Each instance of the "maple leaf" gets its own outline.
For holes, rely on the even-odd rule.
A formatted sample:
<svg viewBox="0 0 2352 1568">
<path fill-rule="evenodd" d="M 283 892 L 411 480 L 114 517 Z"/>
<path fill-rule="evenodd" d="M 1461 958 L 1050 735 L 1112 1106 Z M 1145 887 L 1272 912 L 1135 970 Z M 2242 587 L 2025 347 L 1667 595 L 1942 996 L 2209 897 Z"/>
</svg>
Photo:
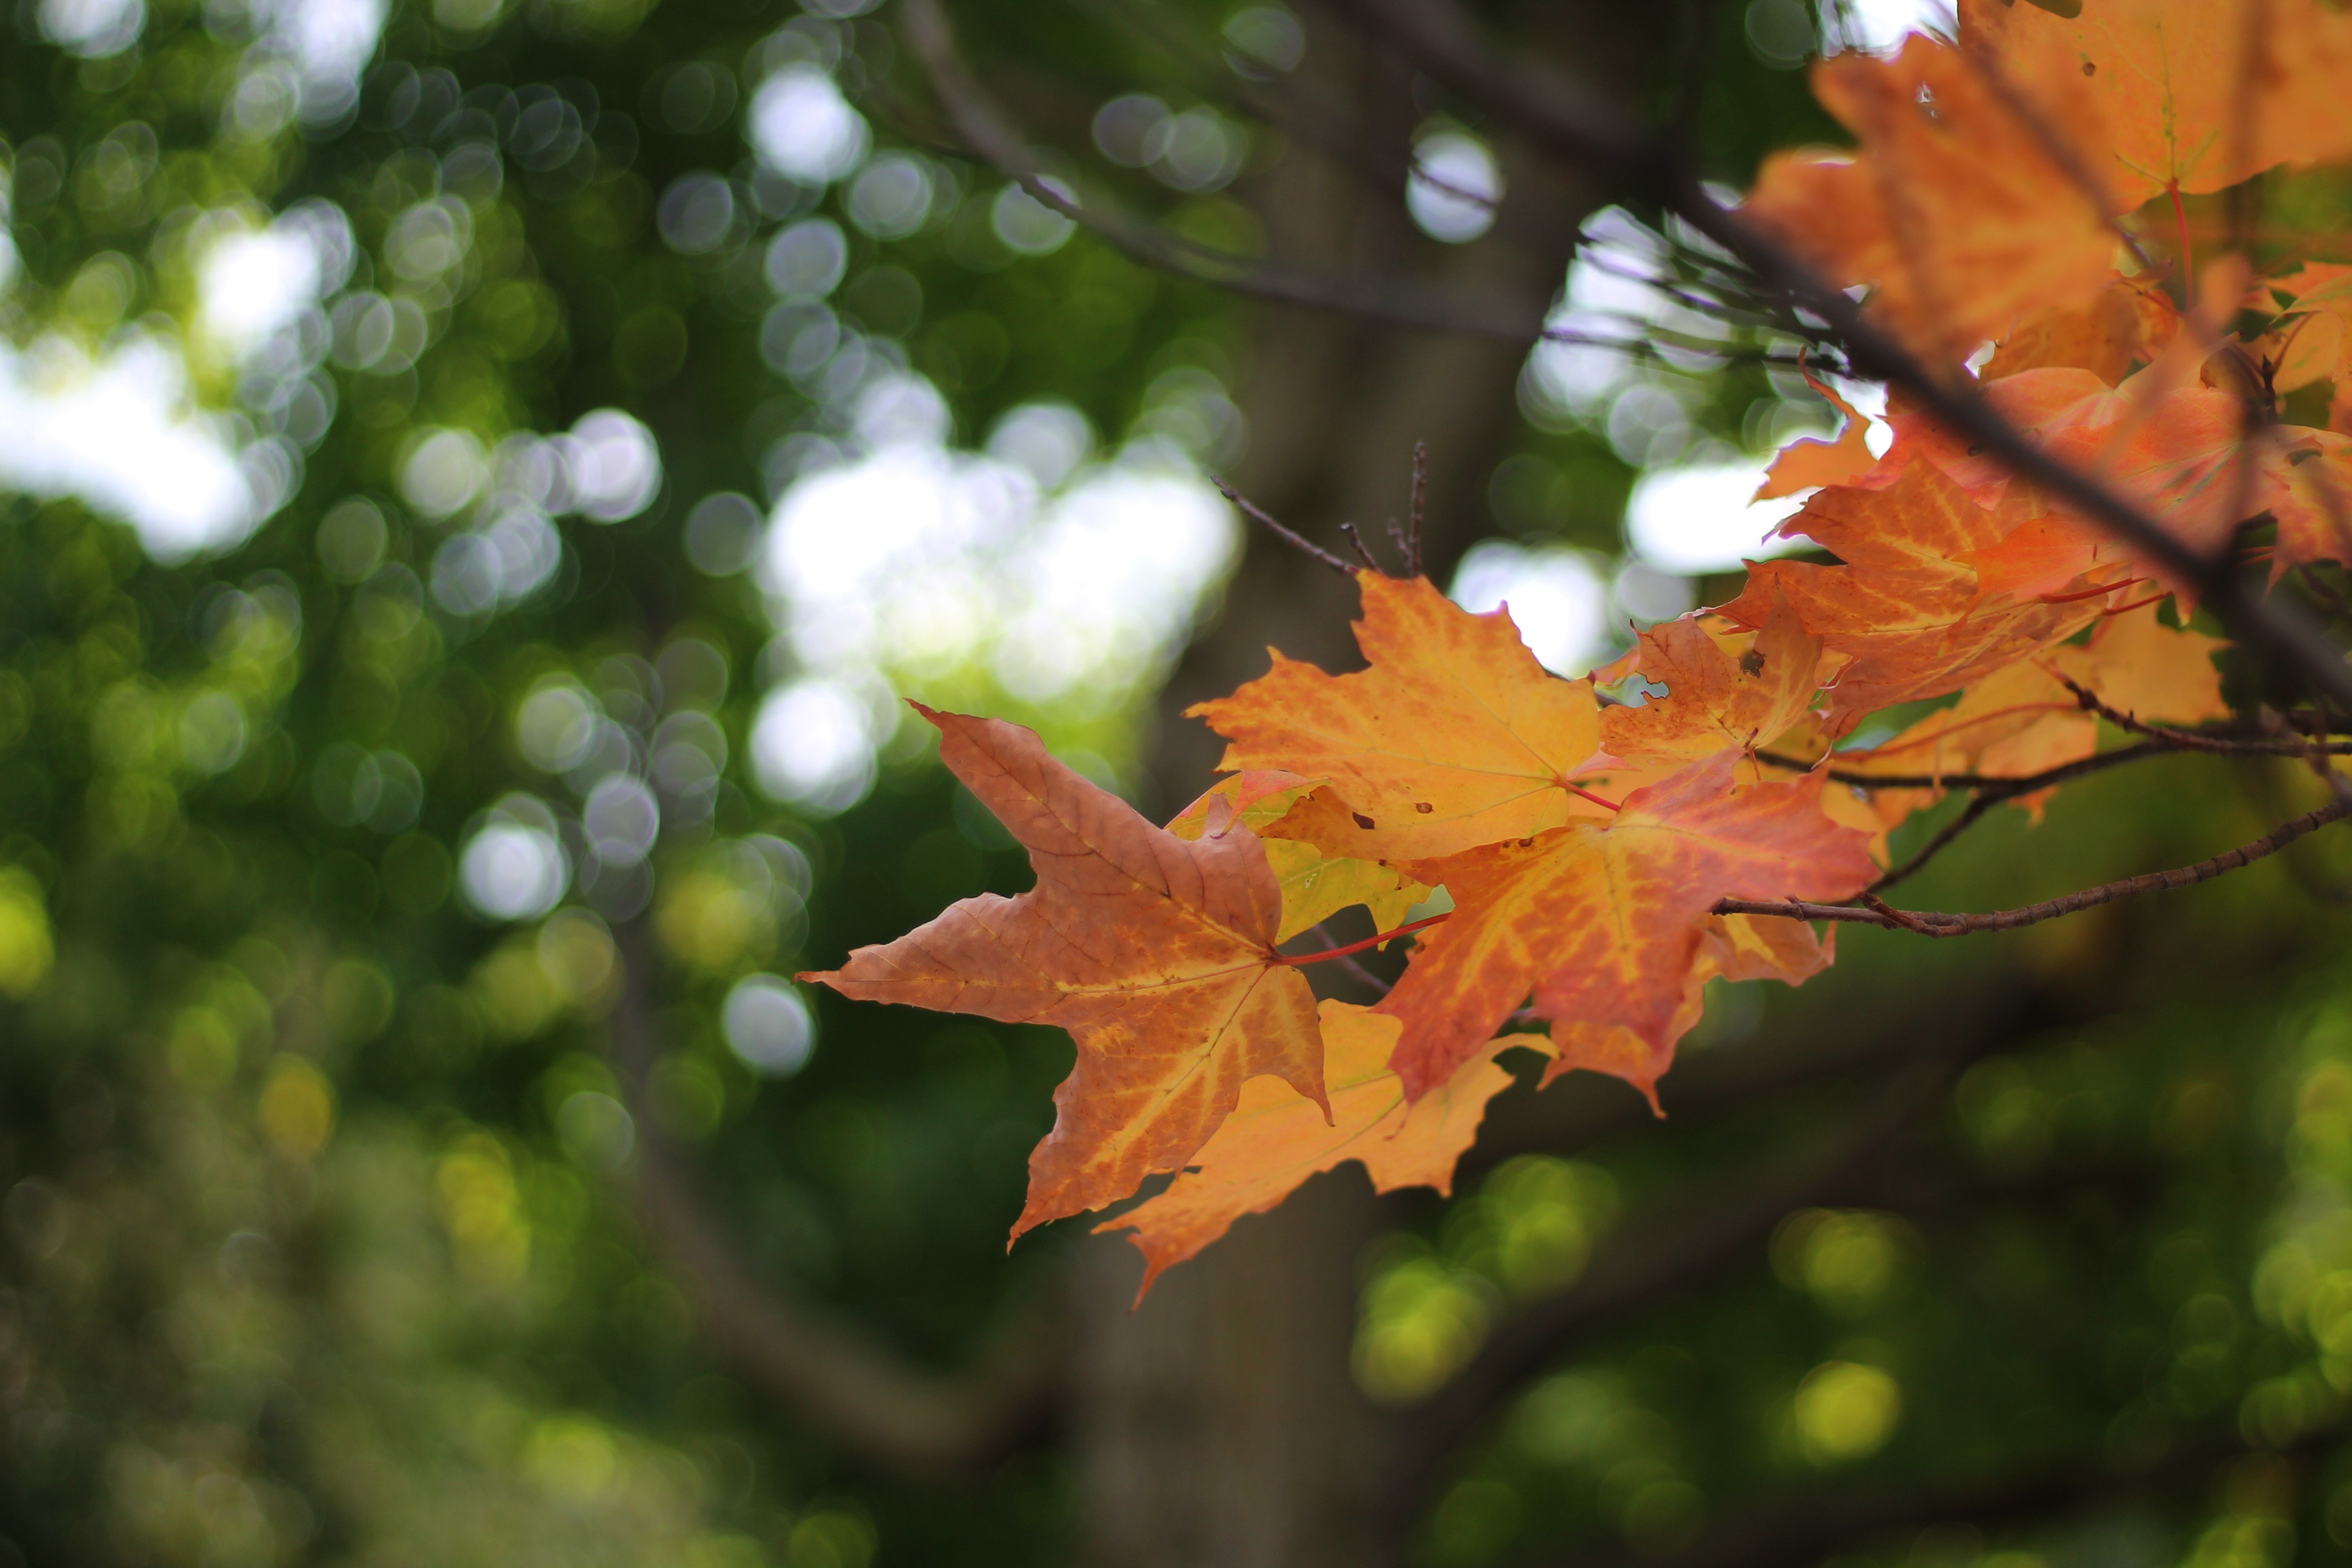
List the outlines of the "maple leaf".
<svg viewBox="0 0 2352 1568">
<path fill-rule="evenodd" d="M 1553 1024 L 1554 1056 L 1538 1087 L 1543 1087 L 1571 1070 L 1591 1070 L 1620 1078 L 1645 1095 L 1654 1112 L 1662 1114 L 1655 1084 L 1671 1067 L 1676 1044 L 1703 1016 L 1706 983 L 1718 976 L 1734 982 L 1771 978 L 1794 986 L 1829 966 L 1834 956 L 1834 926 L 1821 939 L 1803 922 L 1775 918 L 1711 915 L 1703 921 L 1684 977 L 1681 1000 L 1663 1030 L 1650 1038 L 1623 1025 L 1566 1020 Z"/>
<path fill-rule="evenodd" d="M 2085 303 L 2076 306 L 2047 307 L 2024 317 L 1999 345 L 1979 374 L 1987 384 L 2037 368 L 2076 368 L 2087 371 L 2110 386 L 2121 381 L 2137 365 L 2152 361 L 2178 334 L 2181 317 L 2168 298 L 2151 284 L 2115 276 Z"/>
<path fill-rule="evenodd" d="M 2057 647 L 2039 658 L 2003 668 L 1971 684 L 1954 705 L 1925 716 L 1894 737 L 1870 749 L 1840 752 L 1835 764 L 1843 773 L 1886 775 L 1975 774 L 1998 778 L 2025 778 L 2092 754 L 2097 748 L 2097 721 L 2059 679 L 2063 674 L 2116 710 L 2162 724 L 2193 724 L 2227 714 L 2211 655 L 2225 644 L 2192 630 L 2164 626 L 2150 603 L 2101 620 L 2086 645 Z M 1941 788 L 1873 791 L 1872 807 L 1889 827 L 1942 797 Z M 2011 800 L 2037 818 L 2050 791 L 2041 791 Z"/>
<path fill-rule="evenodd" d="M 1736 751 L 1727 750 L 1630 795 L 1607 826 L 1586 821 L 1407 867 L 1421 880 L 1447 888 L 1457 908 L 1451 922 L 1423 937 L 1402 979 L 1376 1010 L 1406 1021 L 1394 1065 L 1415 1099 L 1448 1079 L 1532 992 L 1537 1014 L 1559 1026 L 1622 1027 L 1652 1053 L 1667 1052 L 1710 906 L 1722 897 L 1835 899 L 1850 896 L 1875 875 L 1864 834 L 1831 822 L 1821 811 L 1822 777 L 1735 787 Z"/>
<path fill-rule="evenodd" d="M 2182 542 L 2209 554 L 2225 548 L 2241 521 L 2295 501 L 2292 450 L 2273 441 L 2248 442 L 2246 408 L 2240 396 L 2218 387 L 2182 382 L 2178 363 L 2151 365 L 2112 388 L 2085 368 L 2053 366 L 2021 372 L 1983 388 L 1985 402 L 2051 456 L 2096 479 Z M 1993 516 L 1990 537 L 1954 553 L 2005 588 L 2050 593 L 2079 574 L 2123 562 L 2176 592 L 2185 586 L 2100 529 L 2055 507 L 1972 442 L 1915 410 L 1890 416 L 1897 437 L 1886 458 L 1857 488 L 1887 487 L 1894 464 L 1925 460 Z M 1814 518 L 1802 513 L 1782 524 L 1784 531 L 1805 533 L 1843 554 L 1822 534 Z M 2063 517 L 2002 550 L 2021 525 L 2054 513 Z M 2289 427 L 2298 440 L 2325 435 Z"/>
<path fill-rule="evenodd" d="M 1793 441 L 1780 450 L 1750 500 L 1779 499 L 1810 489 L 1847 483 L 1871 469 L 1878 460 L 1868 447 L 1869 420 L 1826 384 L 1807 374 L 1806 382 L 1843 416 L 1843 424 L 1833 439 L 1807 437 Z"/>
<path fill-rule="evenodd" d="M 1803 718 L 1821 682 L 1822 640 L 1809 633 L 1783 597 L 1775 601 L 1758 629 L 1740 628 L 1717 616 L 1689 615 L 1639 633 L 1636 668 L 1645 679 L 1666 686 L 1668 693 L 1636 707 L 1612 707 L 1601 717 L 1603 748 L 1613 756 L 1635 763 L 1686 763 L 1730 746 L 1748 750 L 1771 742 Z"/>
<path fill-rule="evenodd" d="M 2352 88 L 2352 17 L 2316 0 L 2089 0 L 2068 17 L 2054 7 L 1995 0 L 1962 0 L 1958 12 L 1962 47 L 1983 51 L 2045 115 L 2059 119 L 2125 205 L 2135 205 L 2172 187 L 2188 194 L 2218 191 L 2276 164 L 2324 162 L 2352 153 L 2352 119 L 2344 110 Z"/>
<path fill-rule="evenodd" d="M 1349 906 L 1365 905 L 1377 931 L 1389 931 L 1402 923 L 1406 910 L 1427 897 L 1430 890 L 1385 863 L 1323 853 L 1312 842 L 1313 835 L 1285 826 L 1321 782 L 1276 770 L 1252 770 L 1230 776 L 1207 791 L 1167 826 L 1178 837 L 1192 840 L 1210 831 L 1214 803 L 1223 800 L 1234 820 L 1259 836 L 1281 891 L 1283 908 L 1276 942 L 1285 943 Z"/>
<path fill-rule="evenodd" d="M 1959 359 L 2032 310 L 2087 302 L 2109 278 L 2116 238 L 2108 221 L 2116 208 L 2083 187 L 2042 134 L 2079 138 L 2096 130 L 2065 98 L 2051 95 L 2042 128 L 2021 120 L 2004 93 L 1950 46 L 1915 34 L 1891 59 L 1851 51 L 1816 64 L 1811 81 L 1819 100 L 1862 144 L 1855 153 L 1780 153 L 1767 159 L 1744 209 L 1839 285 L 1873 284 L 1870 310 L 1893 331 L 1938 358 Z"/>
<path fill-rule="evenodd" d="M 1422 579 L 1400 580 L 1359 571 L 1364 610 L 1355 632 L 1370 668 L 1337 677 L 1274 651 L 1272 670 L 1231 695 L 1188 709 L 1231 742 L 1220 765 L 1225 771 L 1276 767 L 1327 779 L 1358 829 L 1347 844 L 1318 840 L 1327 853 L 1391 862 L 1444 854 L 1508 837 L 1525 836 L 1602 809 L 1577 797 L 1570 784 L 1598 748 L 1599 710 L 1589 681 L 1565 681 L 1541 668 L 1504 610 L 1472 616 Z"/>
<path fill-rule="evenodd" d="M 1377 1193 L 1425 1185 L 1450 1197 L 1454 1168 L 1475 1138 L 1488 1101 L 1517 1080 L 1494 1062 L 1500 1051 L 1516 1046 L 1550 1056 L 1553 1045 L 1539 1035 L 1512 1035 L 1491 1040 L 1432 1091 L 1411 1102 L 1389 1061 L 1402 1026 L 1400 1020 L 1328 999 L 1320 1005 L 1332 1114 L 1328 1123 L 1316 1108 L 1272 1079 L 1245 1084 L 1235 1110 L 1165 1191 L 1097 1227 L 1097 1232 L 1126 1232 L 1147 1260 L 1138 1302 L 1166 1268 L 1197 1255 L 1244 1215 L 1270 1211 L 1309 1177 L 1353 1160 L 1362 1163 Z"/>
<path fill-rule="evenodd" d="M 2032 600 L 1987 607 L 1970 556 L 2000 544 L 2016 521 L 1971 500 L 1968 491 L 1931 461 L 1908 460 L 1885 488 L 1838 487 L 1821 491 L 1782 529 L 1812 538 L 1843 562 L 1834 567 L 1781 560 L 1752 564 L 1743 593 L 1717 612 L 1743 627 L 1761 627 L 1783 602 L 1827 650 L 1851 660 L 1829 689 L 1827 733 L 1842 735 L 1865 714 L 1896 703 L 1943 695 L 2070 636 L 2099 615 L 2098 599 Z"/>
<path fill-rule="evenodd" d="M 892 943 L 857 948 L 840 970 L 800 975 L 853 997 L 1067 1028 L 1076 1044 L 1076 1064 L 1055 1091 L 1056 1125 L 1031 1155 L 1029 1195 L 1012 1233 L 1126 1197 L 1149 1173 L 1181 1168 L 1232 1110 L 1244 1080 L 1270 1073 L 1328 1112 L 1315 1001 L 1304 978 L 1275 952 L 1281 896 L 1259 840 L 1238 823 L 1191 842 L 1149 823 L 1126 804 L 1053 759 L 1034 731 L 1003 721 L 938 712 L 915 705 L 941 732 L 940 759 L 1028 850 L 1037 885 L 1012 900 L 990 893 L 963 900 Z"/>
<path fill-rule="evenodd" d="M 2273 448 L 2275 470 L 2283 482 L 2269 498 L 2269 510 L 2279 523 L 2271 579 L 2275 582 L 2290 564 L 2330 561 L 2352 564 L 2352 439 L 2333 432 L 2287 426 L 2276 432 L 2282 444 Z"/>
<path fill-rule="evenodd" d="M 2029 660 L 1997 668 L 1969 686 L 1953 705 L 1928 714 L 1875 747 L 1837 753 L 1835 764 L 1842 773 L 1883 776 L 1977 774 L 2021 778 L 2093 754 L 2097 743 L 2096 721 L 2050 671 Z M 1877 788 L 1870 792 L 1870 808 L 1885 826 L 1893 827 L 1944 797 L 1943 788 Z M 2015 801 L 2036 818 L 2046 791 Z"/>
<path fill-rule="evenodd" d="M 2050 658 L 2051 666 L 2096 694 L 2110 708 L 2145 721 L 2177 726 L 2196 724 L 2229 715 L 2213 656 L 2228 644 L 2187 627 L 2170 627 L 2159 621 L 2157 605 L 2149 604 L 2104 619 L 2085 646 L 2058 647 Z"/>
<path fill-rule="evenodd" d="M 2271 337 L 2272 384 L 2276 393 L 2288 394 L 2324 378 L 2341 384 L 2352 378 L 2352 335 L 2346 331 L 2352 323 L 2352 266 L 2310 261 L 2294 273 L 2268 281 L 2263 288 L 2284 304 L 2281 326 Z"/>
</svg>

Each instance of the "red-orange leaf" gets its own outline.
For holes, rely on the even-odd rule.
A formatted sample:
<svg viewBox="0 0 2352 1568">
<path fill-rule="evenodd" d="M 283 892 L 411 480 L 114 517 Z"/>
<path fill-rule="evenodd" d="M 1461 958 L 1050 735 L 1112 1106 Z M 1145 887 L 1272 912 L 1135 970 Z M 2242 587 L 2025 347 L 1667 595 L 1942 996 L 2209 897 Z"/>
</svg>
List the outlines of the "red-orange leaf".
<svg viewBox="0 0 2352 1568">
<path fill-rule="evenodd" d="M 1897 332 L 1931 353 L 1957 360 L 2032 310 L 2089 301 L 2111 273 L 2116 241 L 2105 199 L 2084 190 L 2035 127 L 2020 119 L 2005 93 L 1948 46 L 1915 35 L 1893 59 L 1850 52 L 1820 63 L 1812 75 L 1816 97 L 1862 143 L 1853 155 L 1783 152 L 1766 160 L 1747 210 L 1841 285 L 1874 285 L 1870 309 Z M 2079 138 L 2089 127 L 2061 96 L 2045 111 L 2056 135 Z"/>
<path fill-rule="evenodd" d="M 1324 1107 L 1321 1037 L 1307 981 L 1274 953 L 1281 896 L 1260 842 L 1239 824 L 1192 842 L 1170 834 L 1051 757 L 1034 732 L 1007 722 L 921 710 L 941 731 L 941 760 L 1029 850 L 1037 885 L 1013 900 L 988 893 L 964 900 L 893 943 L 857 949 L 840 971 L 801 975 L 855 997 L 1066 1027 L 1077 1044 L 1076 1065 L 1055 1091 L 1056 1125 L 1031 1155 L 1028 1199 L 1012 1234 L 1128 1196 L 1149 1173 L 1181 1169 L 1234 1108 L 1244 1080 L 1267 1073 Z"/>
<path fill-rule="evenodd" d="M 1377 1010 L 1406 1021 L 1394 1065 L 1416 1098 L 1446 1080 L 1533 991 L 1537 1014 L 1559 1025 L 1625 1028 L 1651 1052 L 1669 1050 L 1707 910 L 1723 897 L 1832 899 L 1849 897 L 1876 875 L 1864 834 L 1832 824 L 1821 810 L 1822 778 L 1734 787 L 1738 752 L 1727 750 L 1631 795 L 1608 826 L 1582 823 L 1409 867 L 1425 883 L 1444 885 L 1457 905 L 1453 921 L 1423 935 L 1402 979 Z"/>
<path fill-rule="evenodd" d="M 1962 0 L 1960 20 L 1963 45 L 1984 50 L 2042 112 L 2079 126 L 2073 138 L 2096 174 L 2133 206 L 2176 183 L 2182 192 L 2215 192 L 2277 163 L 2326 161 L 2352 153 L 2352 18 L 2320 0 L 2091 0 L 2070 8 L 2003 0 Z"/>
<path fill-rule="evenodd" d="M 1390 1061 L 1401 1026 L 1398 1020 L 1335 1000 L 1320 1004 L 1332 1118 L 1271 1079 L 1244 1085 L 1237 1109 L 1167 1190 L 1097 1229 L 1128 1233 L 1148 1262 L 1138 1301 L 1165 1268 L 1190 1258 L 1221 1237 L 1241 1215 L 1272 1209 L 1310 1176 L 1354 1159 L 1361 1162 L 1379 1193 L 1419 1184 L 1450 1196 L 1453 1172 L 1462 1153 L 1475 1142 L 1487 1102 L 1516 1080 L 1493 1062 L 1498 1051 L 1516 1046 L 1550 1054 L 1552 1044 L 1538 1035 L 1507 1036 L 1487 1043 L 1433 1092 L 1409 1103 Z"/>
<path fill-rule="evenodd" d="M 1733 982 L 1771 978 L 1794 986 L 1827 967 L 1834 957 L 1834 927 L 1818 940 L 1810 925 L 1788 920 L 1736 915 L 1705 920 L 1685 978 L 1681 1002 L 1662 1032 L 1648 1038 L 1627 1026 L 1566 1020 L 1552 1025 L 1557 1053 L 1540 1082 L 1546 1084 L 1571 1070 L 1591 1070 L 1620 1078 L 1643 1093 L 1655 1111 L 1660 1110 L 1655 1084 L 1672 1065 L 1675 1045 L 1702 1017 L 1706 984 L 1718 976 Z"/>
<path fill-rule="evenodd" d="M 2096 599 L 1986 605 L 1970 556 L 2000 544 L 2014 522 L 1982 506 L 1933 462 L 1913 458 L 1885 488 L 1843 487 L 1822 491 L 1786 528 L 1812 537 L 1843 560 L 1835 567 L 1778 560 L 1753 565 L 1745 592 L 1719 612 L 1742 626 L 1761 626 L 1783 599 L 1829 651 L 1851 658 L 1829 689 L 1828 734 L 1843 734 L 1868 712 L 1901 702 L 1943 695 L 2062 640 L 2097 617 L 2104 605 Z"/>
<path fill-rule="evenodd" d="M 1807 632 L 1796 613 L 1783 600 L 1775 602 L 1758 630 L 1742 629 L 1716 616 L 1688 616 L 1643 630 L 1638 638 L 1638 668 L 1644 679 L 1666 686 L 1668 693 L 1636 707 L 1612 707 L 1602 715 L 1602 741 L 1607 752 L 1632 763 L 1683 764 L 1727 747 L 1751 750 L 1769 743 L 1804 716 L 1821 682 L 1822 640 Z"/>
<path fill-rule="evenodd" d="M 1786 497 L 1809 489 L 1849 483 L 1873 467 L 1876 460 L 1868 447 L 1869 421 L 1829 386 L 1807 375 L 1808 384 L 1839 413 L 1844 422 L 1833 439 L 1802 437 L 1781 448 L 1768 469 L 1767 478 L 1751 499 L 1759 500 Z"/>
</svg>

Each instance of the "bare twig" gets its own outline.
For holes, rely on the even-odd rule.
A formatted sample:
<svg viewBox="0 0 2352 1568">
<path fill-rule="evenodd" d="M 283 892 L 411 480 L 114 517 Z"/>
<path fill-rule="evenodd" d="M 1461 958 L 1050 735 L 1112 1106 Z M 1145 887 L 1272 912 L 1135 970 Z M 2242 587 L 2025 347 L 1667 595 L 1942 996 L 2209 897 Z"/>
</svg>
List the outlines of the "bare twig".
<svg viewBox="0 0 2352 1568">
<path fill-rule="evenodd" d="M 2291 820 L 2260 839 L 2188 867 L 2136 876 L 2019 909 L 1975 914 L 1898 910 L 1880 905 L 1866 907 L 1792 900 L 1721 900 L 1713 908 L 1715 914 L 1746 914 L 1872 924 L 1940 938 L 2020 928 L 2136 895 L 2195 885 L 2263 858 L 2312 832 L 2352 813 L 2352 803 L 2340 798 Z"/>
<path fill-rule="evenodd" d="M 1937 832 L 1920 849 L 1900 865 L 1885 873 L 1865 890 L 1865 897 L 1876 895 L 1916 874 L 1998 805 L 2009 798 L 2006 795 L 1986 792 L 1977 794 L 1960 814 Z"/>
<path fill-rule="evenodd" d="M 1387 574 L 1366 545 L 1356 524 L 1351 521 L 1340 523 L 1340 530 L 1359 557 L 1367 568 L 1383 575 Z"/>
<path fill-rule="evenodd" d="M 1412 496 L 1405 542 L 1406 569 L 1408 577 L 1420 577 L 1423 574 L 1423 543 L 1428 481 L 1428 457 L 1426 441 L 1417 440 L 1414 447 Z"/>
<path fill-rule="evenodd" d="M 2033 774 L 2018 776 L 1957 773 L 1906 774 L 1874 774 L 1831 768 L 1825 775 L 1831 782 L 1865 790 L 1979 789 L 1999 792 L 2003 797 L 2032 792 L 2149 757 L 2173 754 L 2183 749 L 2158 742 L 2147 742 L 2060 764 Z M 1757 762 L 1797 773 L 1811 772 L 1815 764 L 1766 751 L 1754 752 Z"/>
<path fill-rule="evenodd" d="M 1328 567 L 1352 579 L 1356 570 L 1339 557 L 1307 540 L 1276 519 L 1242 495 L 1220 477 L 1209 475 L 1212 484 L 1246 517 L 1265 527 L 1286 542 Z"/>
<path fill-rule="evenodd" d="M 2194 732 L 2149 724 L 2111 707 L 2090 690 L 2060 672 L 2044 668 L 2074 695 L 2081 707 L 2128 733 L 2147 737 L 2183 750 L 2221 754 L 2301 754 L 2305 749 L 2305 742 L 2260 742 L 2211 737 Z"/>
</svg>

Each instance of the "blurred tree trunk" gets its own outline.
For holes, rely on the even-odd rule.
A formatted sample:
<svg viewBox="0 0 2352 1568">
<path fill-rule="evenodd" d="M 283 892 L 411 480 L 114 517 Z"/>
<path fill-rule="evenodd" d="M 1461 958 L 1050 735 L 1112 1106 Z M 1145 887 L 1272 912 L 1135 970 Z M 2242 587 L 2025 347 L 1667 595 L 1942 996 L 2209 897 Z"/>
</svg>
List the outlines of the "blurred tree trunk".
<svg viewBox="0 0 2352 1568">
<path fill-rule="evenodd" d="M 1272 1214 L 1244 1219 L 1223 1241 L 1163 1277 L 1139 1309 L 1129 1310 L 1140 1266 L 1125 1241 L 1098 1239 L 1079 1269 L 1080 1342 L 1072 1414 L 1089 1559 L 1099 1568 L 1377 1568 L 1404 1556 L 1387 1486 L 1393 1429 L 1355 1387 L 1349 1367 L 1360 1254 L 1377 1230 L 1380 1205 L 1357 1168 L 1318 1179 Z M 1486 481 L 1518 424 L 1515 393 L 1525 346 L 1469 337 L 1404 333 L 1330 313 L 1267 307 L 1255 321 L 1253 374 L 1241 394 L 1252 443 L 1236 481 L 1246 495 L 1339 554 L 1347 551 L 1336 525 L 1352 520 L 1387 560 L 1387 519 L 1407 515 L 1414 441 L 1430 447 L 1423 569 L 1439 583 L 1486 525 Z M 1358 598 L 1351 583 L 1255 528 L 1216 627 L 1190 649 L 1164 693 L 1150 761 L 1160 804 L 1171 811 L 1209 783 L 1223 743 L 1183 710 L 1265 672 L 1268 645 L 1338 671 L 1360 666 L 1349 628 Z M 1275 257 L 1361 276 L 1422 271 L 1434 245 L 1411 226 L 1397 195 L 1294 145 L 1255 192 Z M 1370 136 L 1401 171 L 1420 116 L 1411 77 L 1338 27 L 1315 27 L 1296 94 L 1312 109 L 1346 108 L 1325 127 L 1332 136 Z M 1436 258 L 1449 283 L 1472 297 L 1549 301 L 1565 272 L 1566 248 L 1494 235 Z M 1551 220 L 1533 226 L 1566 237 L 1592 198 L 1501 148 L 1510 195 Z M 1546 18 L 1549 26 L 1591 22 L 1593 12 L 1580 5 Z"/>
</svg>

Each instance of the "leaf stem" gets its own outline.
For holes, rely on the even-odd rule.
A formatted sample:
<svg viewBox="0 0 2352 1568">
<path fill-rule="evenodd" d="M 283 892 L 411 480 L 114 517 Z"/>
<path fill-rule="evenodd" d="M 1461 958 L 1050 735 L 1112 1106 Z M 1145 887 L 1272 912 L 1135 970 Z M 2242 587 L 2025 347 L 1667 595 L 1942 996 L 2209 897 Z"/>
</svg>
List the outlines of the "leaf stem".
<svg viewBox="0 0 2352 1568">
<path fill-rule="evenodd" d="M 1286 965 L 1299 966 L 1339 959 L 1445 921 L 1454 911 L 1447 910 L 1355 942 L 1308 954 L 1292 955 L 1275 954 L 1274 962 Z"/>
</svg>

